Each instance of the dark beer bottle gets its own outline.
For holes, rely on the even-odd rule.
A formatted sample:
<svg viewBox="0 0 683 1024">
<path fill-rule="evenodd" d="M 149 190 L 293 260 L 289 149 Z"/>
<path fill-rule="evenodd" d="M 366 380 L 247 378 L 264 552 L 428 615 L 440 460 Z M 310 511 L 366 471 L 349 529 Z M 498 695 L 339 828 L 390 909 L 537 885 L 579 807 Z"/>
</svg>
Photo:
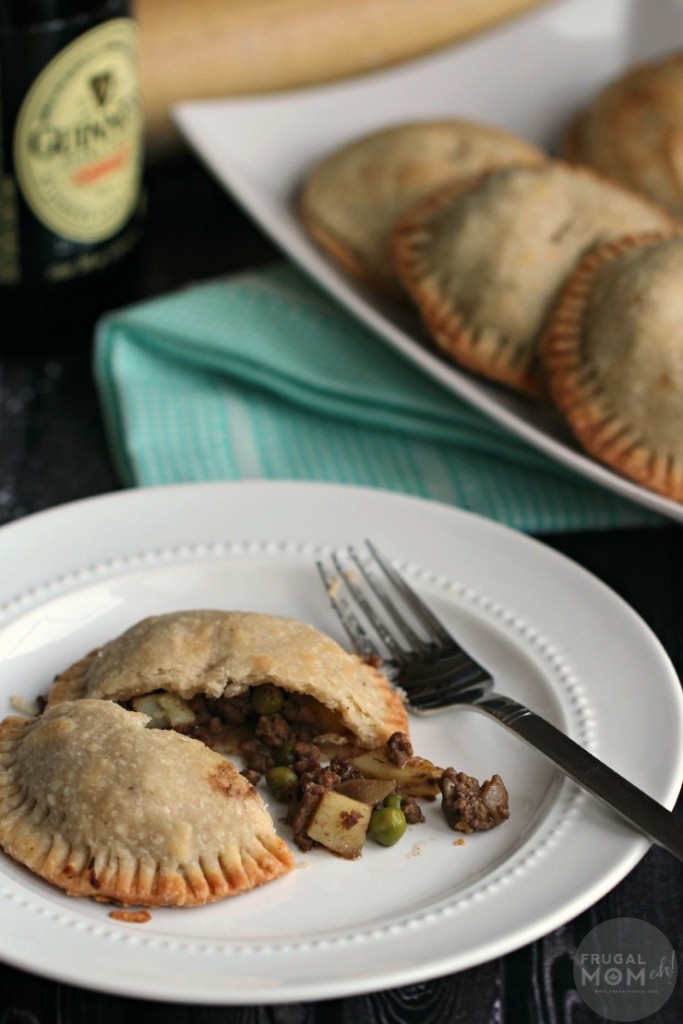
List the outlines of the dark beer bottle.
<svg viewBox="0 0 683 1024">
<path fill-rule="evenodd" d="M 143 123 L 139 92 L 137 27 L 131 16 L 130 0 L 0 0 L 0 354 L 41 354 L 89 340 L 96 316 L 127 301 L 131 296 L 134 254 L 141 231 L 143 196 Z"/>
</svg>

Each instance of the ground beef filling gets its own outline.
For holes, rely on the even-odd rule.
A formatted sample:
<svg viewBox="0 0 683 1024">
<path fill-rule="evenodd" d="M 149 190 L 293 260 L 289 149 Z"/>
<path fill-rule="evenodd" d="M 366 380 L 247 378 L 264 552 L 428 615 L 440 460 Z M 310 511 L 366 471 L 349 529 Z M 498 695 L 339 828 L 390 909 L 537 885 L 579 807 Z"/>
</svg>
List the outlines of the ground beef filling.
<svg viewBox="0 0 683 1024">
<path fill-rule="evenodd" d="M 335 735 L 342 742 L 350 737 L 339 716 L 306 694 L 289 693 L 269 682 L 264 682 L 236 696 L 213 698 L 198 694 L 186 701 L 177 697 L 173 698 L 183 712 L 175 717 L 154 717 L 154 700 L 156 696 L 161 711 L 168 696 L 151 694 L 141 699 L 131 701 L 129 706 L 136 710 L 152 711 L 152 725 L 169 728 L 201 741 L 207 746 L 241 756 L 246 764 L 242 774 L 256 785 L 268 769 L 276 765 L 292 765 L 309 757 L 308 750 L 316 750 L 318 763 L 321 755 L 317 742 Z"/>
<path fill-rule="evenodd" d="M 328 741 L 332 735 L 342 742 L 352 739 L 338 716 L 308 695 L 290 693 L 266 681 L 237 696 L 212 698 L 199 694 L 186 701 L 176 696 L 159 693 L 132 700 L 128 706 L 149 713 L 153 727 L 172 728 L 221 751 L 241 755 L 245 764 L 242 774 L 255 786 L 265 776 L 271 791 L 286 807 L 285 821 L 290 825 L 295 843 L 304 852 L 317 845 L 306 833 L 323 793 L 348 780 L 362 777 L 362 773 L 350 759 L 356 751 L 349 745 L 349 757 L 331 751 Z M 509 818 L 508 794 L 500 776 L 494 775 L 480 786 L 478 780 L 452 768 L 446 768 L 439 779 L 443 813 L 450 828 L 465 833 L 489 830 Z M 413 758 L 412 744 L 406 733 L 396 732 L 386 741 L 386 758 L 399 769 Z M 408 825 L 426 821 L 415 797 L 402 794 L 399 805 Z M 272 769 L 285 769 L 285 783 L 274 788 L 271 784 Z"/>
<path fill-rule="evenodd" d="M 395 732 L 389 738 L 387 742 L 387 754 L 388 758 L 391 762 L 399 767 L 403 766 L 414 754 L 413 746 L 409 738 L 405 733 L 399 732 Z"/>
<path fill-rule="evenodd" d="M 466 833 L 489 830 L 509 818 L 509 804 L 507 791 L 500 776 L 494 775 L 480 786 L 478 780 L 452 768 L 447 768 L 441 777 L 440 786 L 443 795 L 442 808 L 448 824 L 452 829 Z"/>
<path fill-rule="evenodd" d="M 315 744 L 300 742 L 295 744 L 295 759 L 290 766 L 293 776 L 291 783 L 277 791 L 277 798 L 287 806 L 285 821 L 291 828 L 293 839 L 299 849 L 306 852 L 317 845 L 308 834 L 308 827 L 324 792 L 335 789 L 340 783 L 356 778 L 362 778 L 362 772 L 346 757 L 339 755 L 334 756 L 325 764 L 320 750 Z M 408 796 L 401 796 L 401 807 L 408 825 L 426 821 L 416 798 Z M 403 763 L 412 751 L 408 737 L 403 733 L 394 733 L 388 742 L 388 748 L 403 752 L 395 755 Z"/>
</svg>

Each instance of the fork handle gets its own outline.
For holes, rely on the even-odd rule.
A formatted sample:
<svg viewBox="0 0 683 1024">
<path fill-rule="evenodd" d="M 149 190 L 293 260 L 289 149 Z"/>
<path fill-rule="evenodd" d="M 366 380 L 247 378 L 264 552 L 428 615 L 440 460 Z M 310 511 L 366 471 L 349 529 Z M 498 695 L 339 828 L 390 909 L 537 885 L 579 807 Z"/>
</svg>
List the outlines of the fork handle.
<svg viewBox="0 0 683 1024">
<path fill-rule="evenodd" d="M 557 728 L 521 704 L 509 698 L 492 694 L 471 706 L 494 717 L 542 753 L 565 772 L 570 778 L 624 818 L 643 834 L 683 861 L 683 821 L 645 793 L 599 760 Z"/>
</svg>

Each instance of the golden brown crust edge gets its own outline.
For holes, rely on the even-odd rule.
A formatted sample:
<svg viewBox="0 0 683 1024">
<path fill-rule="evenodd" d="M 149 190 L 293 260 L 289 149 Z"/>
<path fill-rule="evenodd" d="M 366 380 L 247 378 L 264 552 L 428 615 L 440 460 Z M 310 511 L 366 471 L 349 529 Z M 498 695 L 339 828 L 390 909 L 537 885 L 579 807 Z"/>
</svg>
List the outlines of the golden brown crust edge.
<svg viewBox="0 0 683 1024">
<path fill-rule="evenodd" d="M 390 299 L 398 300 L 405 304 L 407 299 L 397 280 L 391 274 L 391 267 L 385 275 L 380 275 L 364 258 L 363 254 L 350 244 L 337 233 L 332 231 L 309 211 L 300 196 L 296 205 L 296 213 L 302 225 L 310 236 L 327 255 L 341 268 L 363 286 Z"/>
<path fill-rule="evenodd" d="M 680 111 L 683 106 L 683 79 L 675 77 L 677 72 L 683 71 L 683 54 L 677 52 L 663 58 L 632 65 L 621 75 L 608 82 L 570 121 L 561 144 L 561 155 L 570 161 L 592 167 L 603 175 L 656 201 L 680 218 L 683 214 L 683 175 L 680 168 L 683 149 L 683 132 L 680 127 Z"/>
<path fill-rule="evenodd" d="M 445 354 L 463 368 L 510 388 L 537 402 L 549 404 L 550 398 L 543 360 L 538 350 L 530 355 L 527 345 L 508 346 L 496 329 L 473 330 L 467 325 L 464 309 L 453 305 L 442 297 L 434 274 L 420 258 L 420 226 L 428 218 L 475 189 L 489 177 L 504 169 L 495 167 L 460 182 L 441 186 L 410 208 L 398 222 L 392 238 L 392 257 L 397 276 L 418 308 L 427 332 Z M 631 197 L 661 217 L 662 223 L 674 231 L 681 227 L 680 221 L 651 198 L 587 166 L 571 163 L 567 160 L 549 160 L 546 166 L 564 167 L 574 175 L 598 182 L 620 194 Z M 550 297 L 548 311 L 550 315 L 554 297 Z M 508 168 L 525 165 L 509 164 Z"/>
<path fill-rule="evenodd" d="M 348 731 L 355 736 L 360 749 L 382 745 L 394 731 L 409 732 L 408 716 L 401 696 L 382 672 L 340 646 L 328 636 L 298 620 L 252 613 L 197 610 L 149 617 L 138 622 L 108 643 L 58 674 L 48 696 L 48 708 L 67 700 L 90 697 L 126 700 L 160 689 L 187 697 L 201 692 L 211 697 L 232 696 L 267 680 L 291 692 L 306 693 L 339 715 Z M 182 648 L 173 645 L 173 629 L 178 628 L 181 641 L 192 639 L 204 623 L 210 630 L 200 641 L 202 656 L 185 663 Z M 259 647 L 260 629 L 278 629 L 275 650 L 272 641 Z M 232 637 L 247 630 L 240 649 Z M 303 666 L 295 661 L 302 653 L 307 660 Z M 289 637 L 294 637 L 294 648 L 285 648 Z"/>
<path fill-rule="evenodd" d="M 87 689 L 86 682 L 88 669 L 99 653 L 99 648 L 92 651 L 65 669 L 56 676 L 48 693 L 46 707 L 50 707 L 66 701 L 81 699 L 87 696 Z"/>
<path fill-rule="evenodd" d="M 620 474 L 651 490 L 676 501 L 683 501 L 683 466 L 673 466 L 670 460 L 651 450 L 648 444 L 621 420 L 601 392 L 599 383 L 588 371 L 582 347 L 583 316 L 597 274 L 607 263 L 635 248 L 673 237 L 683 237 L 683 228 L 666 232 L 654 232 L 625 236 L 594 247 L 579 263 L 567 281 L 556 303 L 541 342 L 541 354 L 553 403 L 585 451 Z"/>
<path fill-rule="evenodd" d="M 397 122 L 353 138 L 330 152 L 311 166 L 300 185 L 294 204 L 296 214 L 303 227 L 331 259 L 372 291 L 405 304 L 408 300 L 396 276 L 390 254 L 389 242 L 392 219 L 399 216 L 393 208 L 399 193 L 393 196 L 391 217 L 385 216 L 361 238 L 356 228 L 344 228 L 330 215 L 333 187 L 330 177 L 337 179 L 336 210 L 349 207 L 349 174 L 357 187 L 349 211 L 352 225 L 364 211 L 366 223 L 371 195 L 376 209 L 385 210 L 386 196 L 382 196 L 382 186 L 402 170 L 405 179 L 400 203 L 404 208 L 417 200 L 415 169 L 420 168 L 421 183 L 418 191 L 424 195 L 431 189 L 482 170 L 512 163 L 541 163 L 549 158 L 545 152 L 524 138 L 499 126 L 466 118 L 444 117 Z M 480 166 L 465 173 L 443 148 L 421 150 L 420 137 L 424 138 L 445 137 L 452 143 L 459 136 L 470 150 L 464 158 L 467 163 L 474 161 Z M 372 157 L 362 155 L 365 147 L 373 153 Z M 409 141 L 409 155 L 401 148 Z M 384 142 L 389 147 L 388 151 L 380 149 Z"/>
<path fill-rule="evenodd" d="M 497 331 L 473 330 L 467 325 L 463 310 L 453 306 L 441 297 L 436 279 L 426 264 L 420 260 L 419 250 L 414 244 L 417 229 L 424 220 L 463 196 L 500 169 L 494 167 L 469 178 L 437 188 L 424 199 L 410 208 L 397 224 L 392 240 L 392 258 L 397 276 L 417 307 L 427 332 L 444 354 L 464 369 L 513 389 L 536 401 L 545 401 L 546 389 L 539 367 L 528 361 L 521 350 L 509 354 L 502 345 Z"/>
<path fill-rule="evenodd" d="M 125 834 L 87 841 L 80 826 L 69 829 L 69 802 L 47 800 L 43 792 L 36 793 L 30 779 L 22 778 L 21 747 L 36 731 L 52 727 L 57 716 L 68 716 L 70 704 L 65 704 L 40 719 L 7 718 L 0 725 L 0 843 L 7 854 L 40 877 L 72 896 L 89 896 L 101 902 L 112 902 L 124 906 L 201 906 L 246 892 L 291 871 L 295 862 L 286 844 L 277 836 L 256 792 L 227 761 L 197 742 L 166 733 L 166 741 L 141 727 L 142 737 L 188 750 L 188 743 L 201 750 L 199 757 L 203 767 L 189 780 L 199 799 L 208 799 L 224 818 L 227 801 L 253 802 L 254 833 L 235 842 L 208 843 L 205 856 L 194 855 L 184 860 L 175 834 L 163 838 L 164 856 L 155 861 L 153 854 L 127 845 Z M 105 702 L 77 701 L 82 714 L 87 704 L 95 704 L 108 715 L 141 717 Z M 91 770 L 102 751 L 85 760 L 85 771 Z M 125 788 L 132 788 L 132 777 L 121 781 L 121 798 L 126 798 Z M 169 814 L 169 829 L 178 827 L 179 818 Z M 159 838 L 155 831 L 149 847 Z"/>
</svg>

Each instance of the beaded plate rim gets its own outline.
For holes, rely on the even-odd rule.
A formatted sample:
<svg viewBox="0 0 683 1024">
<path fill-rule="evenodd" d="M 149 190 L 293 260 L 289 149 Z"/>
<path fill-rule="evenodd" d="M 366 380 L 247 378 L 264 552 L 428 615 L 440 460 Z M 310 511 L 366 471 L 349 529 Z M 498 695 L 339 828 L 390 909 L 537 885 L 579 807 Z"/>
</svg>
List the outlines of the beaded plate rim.
<svg viewBox="0 0 683 1024">
<path fill-rule="evenodd" d="M 0 897 L 61 925 L 127 945 L 198 952 L 271 953 L 327 948 L 373 940 L 408 929 L 430 926 L 439 919 L 461 912 L 492 895 L 534 866 L 558 841 L 571 824 L 585 798 L 581 791 L 560 787 L 531 839 L 507 862 L 492 872 L 490 880 L 460 889 L 450 898 L 437 900 L 418 914 L 406 914 L 388 924 L 360 929 L 331 930 L 309 940 L 246 942 L 231 939 L 191 942 L 127 931 L 111 921 L 88 922 L 81 916 L 3 884 L 0 867 Z M 83 566 L 40 583 L 21 592 L 0 605 L 0 629 L 54 599 L 109 578 L 124 576 L 139 569 L 244 557 L 293 557 L 310 562 L 330 554 L 334 546 L 268 540 L 264 541 L 196 543 L 149 549 Z M 579 740 L 589 749 L 595 747 L 595 729 L 588 698 L 573 669 L 554 644 L 535 630 L 522 616 L 475 589 L 407 562 L 397 562 L 397 567 L 417 586 L 427 587 L 447 597 L 456 597 L 493 627 L 543 662 L 544 668 L 561 697 L 562 708 Z"/>
</svg>

